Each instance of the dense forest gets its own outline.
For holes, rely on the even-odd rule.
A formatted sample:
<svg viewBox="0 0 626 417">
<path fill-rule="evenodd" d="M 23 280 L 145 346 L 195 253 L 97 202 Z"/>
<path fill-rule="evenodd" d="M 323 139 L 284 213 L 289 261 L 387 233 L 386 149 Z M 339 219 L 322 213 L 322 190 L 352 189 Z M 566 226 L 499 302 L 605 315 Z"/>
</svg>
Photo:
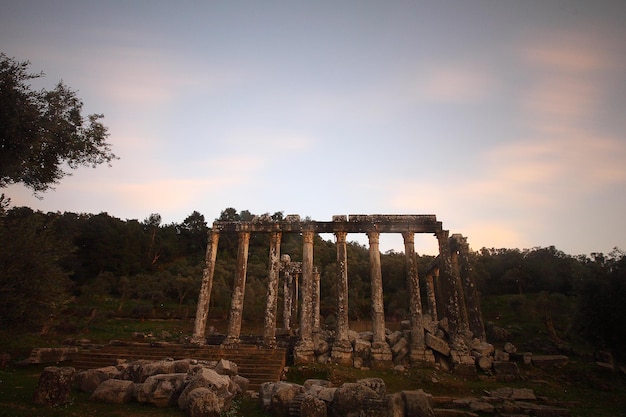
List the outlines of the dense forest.
<svg viewBox="0 0 626 417">
<path fill-rule="evenodd" d="M 193 318 L 202 275 L 208 225 L 203 215 L 194 210 L 182 223 L 162 224 L 160 214 L 152 214 L 144 220 L 122 220 L 108 214 L 44 213 L 24 207 L 9 208 L 4 203 L 0 208 L 0 326 L 11 331 L 68 330 L 78 320 L 94 320 L 100 315 L 143 318 Z M 582 339 L 599 347 L 620 350 L 626 346 L 626 254 L 617 249 L 608 254 L 568 255 L 551 246 L 523 250 L 484 248 L 471 253 L 472 269 L 481 294 L 485 297 L 506 294 L 555 294 L 575 300 L 575 311 L 567 337 Z M 253 234 L 250 243 L 244 313 L 244 320 L 260 320 L 263 316 L 268 265 L 269 235 Z M 349 313 L 352 320 L 368 319 L 370 314 L 370 279 L 368 248 L 351 241 L 348 246 L 349 272 Z M 220 238 L 209 317 L 227 319 L 237 256 L 237 237 L 224 235 Z M 405 287 L 405 257 L 403 253 L 389 251 L 381 255 L 386 315 L 392 321 L 408 317 L 408 292 Z M 335 308 L 334 293 L 336 252 L 334 243 L 317 236 L 314 246 L 314 262 L 321 274 L 321 315 L 328 322 L 332 321 Z M 295 262 L 301 260 L 301 239 L 296 234 L 285 234 L 281 244 L 281 252 L 289 254 Z M 250 220 L 255 216 L 248 211 L 228 208 L 220 213 L 219 220 Z M 418 255 L 419 272 L 423 274 L 435 257 Z M 282 211 L 270 216 L 277 220 L 282 219 Z"/>
</svg>

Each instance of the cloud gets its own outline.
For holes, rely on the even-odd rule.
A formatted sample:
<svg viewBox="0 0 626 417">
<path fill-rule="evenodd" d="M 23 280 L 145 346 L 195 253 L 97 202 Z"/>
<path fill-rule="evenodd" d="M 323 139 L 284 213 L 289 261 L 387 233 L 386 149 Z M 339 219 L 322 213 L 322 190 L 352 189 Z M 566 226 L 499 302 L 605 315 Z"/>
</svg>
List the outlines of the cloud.
<svg viewBox="0 0 626 417">
<path fill-rule="evenodd" d="M 466 103 L 480 101 L 492 94 L 497 85 L 496 78 L 488 70 L 465 63 L 446 63 L 418 72 L 412 82 L 413 86 L 412 90 L 416 97 L 429 101 L 441 103 Z"/>
</svg>

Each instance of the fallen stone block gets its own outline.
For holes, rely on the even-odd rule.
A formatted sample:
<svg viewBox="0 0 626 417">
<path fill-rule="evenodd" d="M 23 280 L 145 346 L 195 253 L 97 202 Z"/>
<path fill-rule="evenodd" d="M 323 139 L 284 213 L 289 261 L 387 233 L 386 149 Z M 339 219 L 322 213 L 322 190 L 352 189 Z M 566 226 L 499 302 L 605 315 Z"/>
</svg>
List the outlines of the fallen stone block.
<svg viewBox="0 0 626 417">
<path fill-rule="evenodd" d="M 34 404 L 52 407 L 68 404 L 71 400 L 70 395 L 73 384 L 75 372 L 75 368 L 71 367 L 57 367 L 51 366 L 43 369 L 38 381 L 38 385 L 34 394 Z"/>
<path fill-rule="evenodd" d="M 510 382 L 515 381 L 520 379 L 520 375 L 519 370 L 517 363 L 513 362 L 505 361 L 494 361 L 493 366 L 495 375 L 497 380 L 501 382 Z"/>
<path fill-rule="evenodd" d="M 534 366 L 545 367 L 563 367 L 567 365 L 569 361 L 568 356 L 562 355 L 532 355 L 532 363 Z"/>
<path fill-rule="evenodd" d="M 78 352 L 78 347 L 64 347 L 62 348 L 34 348 L 27 359 L 17 362 L 17 365 L 41 364 L 50 363 L 56 363 L 66 361 L 72 359 L 73 355 Z"/>
<path fill-rule="evenodd" d="M 421 389 L 418 390 L 402 391 L 402 396 L 404 400 L 406 412 L 406 417 L 436 417 L 432 407 L 433 403 L 433 399 L 432 395 L 426 393 Z"/>
<path fill-rule="evenodd" d="M 448 343 L 444 340 L 428 333 L 425 333 L 425 343 L 429 348 L 446 356 L 450 355 L 450 348 Z"/>
<path fill-rule="evenodd" d="M 96 401 L 114 404 L 123 404 L 131 402 L 134 396 L 135 384 L 131 381 L 115 379 L 109 379 L 102 382 L 93 392 L 90 398 L 91 400 Z"/>
<path fill-rule="evenodd" d="M 166 407 L 176 404 L 179 397 L 185 385 L 187 374 L 161 374 L 148 377 L 137 391 L 137 400 L 142 403 L 147 403 L 152 404 L 158 407 Z"/>
</svg>

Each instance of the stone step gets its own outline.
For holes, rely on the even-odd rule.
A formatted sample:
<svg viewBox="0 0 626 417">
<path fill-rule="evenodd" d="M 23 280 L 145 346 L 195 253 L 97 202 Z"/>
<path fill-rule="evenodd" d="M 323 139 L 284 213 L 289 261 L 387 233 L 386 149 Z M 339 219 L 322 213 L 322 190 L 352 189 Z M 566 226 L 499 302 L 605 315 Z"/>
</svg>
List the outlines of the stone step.
<svg viewBox="0 0 626 417">
<path fill-rule="evenodd" d="M 188 348 L 181 345 L 152 345 L 144 343 L 133 343 L 120 345 L 108 345 L 93 349 L 80 351 L 72 356 L 72 365 L 78 369 L 98 368 L 117 364 L 119 360 L 135 360 L 139 359 L 160 360 L 165 358 L 180 359 L 215 360 L 225 359 L 237 363 L 239 375 L 249 378 L 250 384 L 249 389 L 258 390 L 263 382 L 274 382 L 279 381 L 286 362 L 286 349 L 282 348 L 271 349 L 259 348 L 255 346 L 241 346 L 237 348 L 224 348 L 216 346 L 192 347 Z"/>
</svg>

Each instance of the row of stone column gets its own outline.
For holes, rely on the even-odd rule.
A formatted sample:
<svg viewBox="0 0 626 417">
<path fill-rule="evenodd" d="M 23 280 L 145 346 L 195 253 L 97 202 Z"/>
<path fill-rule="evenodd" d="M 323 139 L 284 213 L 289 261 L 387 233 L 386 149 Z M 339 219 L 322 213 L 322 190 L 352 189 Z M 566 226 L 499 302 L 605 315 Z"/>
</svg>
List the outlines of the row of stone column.
<svg viewBox="0 0 626 417">
<path fill-rule="evenodd" d="M 484 330 L 478 302 L 478 294 L 469 271 L 469 249 L 464 238 L 458 234 L 448 239 L 448 231 L 436 233 L 439 245 L 439 267 L 425 277 L 428 310 L 433 318 L 448 318 L 452 348 L 462 349 L 464 337 L 470 331 L 477 337 L 484 341 Z M 303 254 L 301 268 L 300 339 L 294 351 L 295 361 L 302 363 L 314 362 L 313 332 L 319 328 L 319 274 L 314 273 L 313 252 L 314 231 L 306 231 L 302 232 L 303 242 Z M 335 231 L 337 254 L 337 323 L 336 336 L 331 353 L 332 361 L 339 363 L 352 363 L 352 347 L 349 339 L 348 300 L 348 286 L 347 231 Z M 385 362 L 391 360 L 391 351 L 385 339 L 385 325 L 382 278 L 379 244 L 379 232 L 373 231 L 368 233 L 369 245 L 373 332 L 372 357 L 374 361 Z M 414 232 L 403 232 L 407 269 L 407 281 L 410 298 L 410 312 L 411 334 L 410 357 L 413 362 L 425 359 L 424 323 L 416 254 L 414 248 Z M 239 341 L 243 311 L 250 232 L 242 231 L 239 235 L 237 266 L 225 345 L 236 345 Z M 276 345 L 278 286 L 281 261 L 280 254 L 281 232 L 271 232 L 270 242 L 267 298 L 264 322 L 264 343 L 268 348 Z M 203 343 L 219 238 L 218 230 L 210 230 L 208 242 L 206 260 L 193 334 L 193 341 Z M 289 328 L 293 301 L 285 290 L 284 326 Z"/>
</svg>

